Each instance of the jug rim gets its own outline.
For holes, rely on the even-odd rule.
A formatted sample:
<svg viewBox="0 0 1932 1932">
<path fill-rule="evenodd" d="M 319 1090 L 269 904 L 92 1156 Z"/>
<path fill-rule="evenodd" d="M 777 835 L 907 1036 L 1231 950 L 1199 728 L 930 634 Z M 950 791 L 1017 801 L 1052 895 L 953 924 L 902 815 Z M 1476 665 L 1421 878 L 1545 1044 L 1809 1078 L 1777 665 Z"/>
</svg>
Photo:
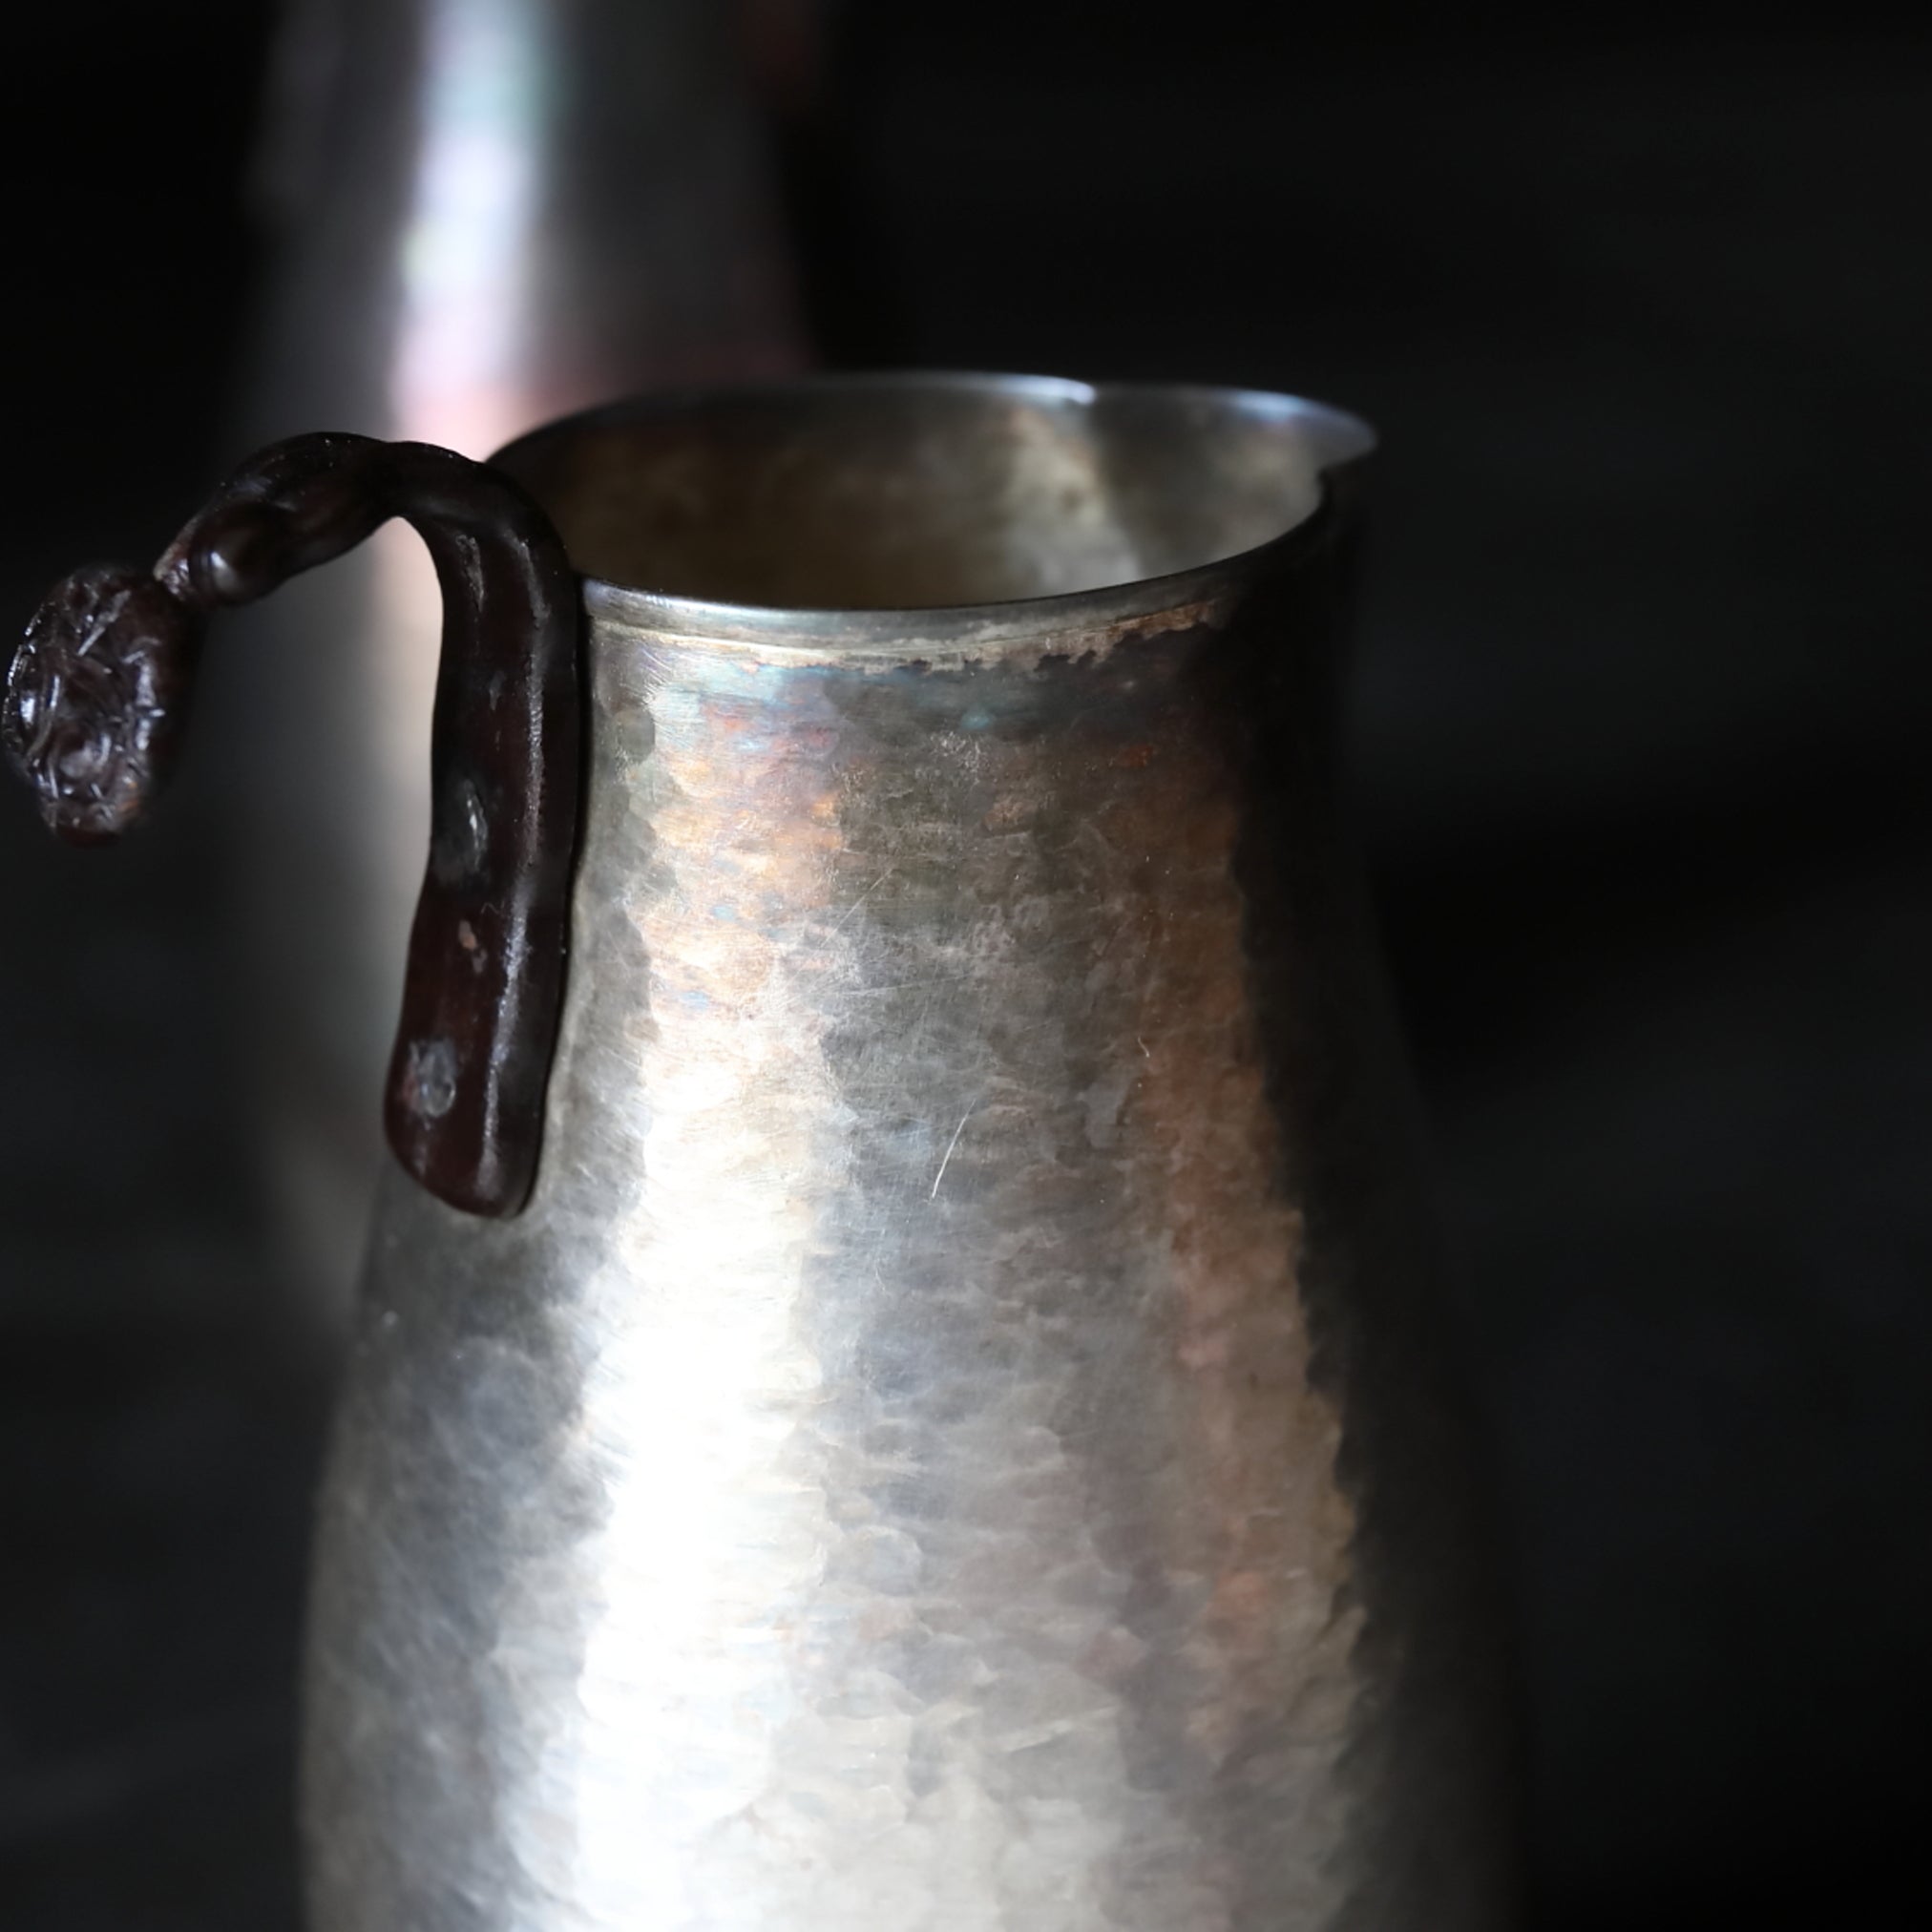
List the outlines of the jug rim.
<svg viewBox="0 0 1932 1932">
<path fill-rule="evenodd" d="M 1347 410 L 1296 394 L 1238 386 L 1145 380 L 1101 381 L 993 371 L 895 369 L 814 372 L 714 385 L 687 384 L 599 404 L 547 421 L 505 444 L 488 460 L 515 477 L 519 458 L 588 429 L 680 416 L 706 407 L 840 391 L 966 392 L 1092 407 L 1109 399 L 1158 399 L 1259 422 L 1296 424 L 1311 432 L 1317 501 L 1263 541 L 1185 568 L 1063 592 L 974 602 L 926 605 L 808 606 L 707 598 L 578 572 L 585 609 L 605 625 L 722 645 L 746 645 L 792 660 L 828 657 L 845 661 L 883 649 L 899 661 L 927 654 L 957 659 L 985 647 L 1068 634 L 1098 634 L 1166 615 L 1178 624 L 1203 618 L 1261 569 L 1325 534 L 1339 481 L 1374 452 L 1378 440 L 1371 424 Z"/>
</svg>

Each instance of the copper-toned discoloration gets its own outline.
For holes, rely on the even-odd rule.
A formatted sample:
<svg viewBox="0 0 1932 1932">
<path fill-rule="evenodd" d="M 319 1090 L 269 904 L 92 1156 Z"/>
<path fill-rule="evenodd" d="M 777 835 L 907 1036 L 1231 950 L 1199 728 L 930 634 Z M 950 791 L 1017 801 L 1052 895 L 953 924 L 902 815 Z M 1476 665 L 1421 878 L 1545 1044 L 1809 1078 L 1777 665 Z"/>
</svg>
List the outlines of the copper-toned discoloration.
<svg viewBox="0 0 1932 1932">
<path fill-rule="evenodd" d="M 570 564 L 542 513 L 511 481 L 442 449 L 342 435 L 311 435 L 272 446 L 231 475 L 149 574 L 98 565 L 74 574 L 42 603 L 8 670 L 0 734 L 52 830 L 82 843 L 116 837 L 140 819 L 167 776 L 185 714 L 204 620 L 214 609 L 255 601 L 296 574 L 339 556 L 393 515 L 411 522 L 431 553 L 445 598 L 445 625 L 432 752 L 432 834 L 430 865 L 417 913 L 386 1112 L 389 1141 L 406 1167 L 439 1198 L 474 1214 L 514 1213 L 532 1186 L 561 989 L 578 774 L 578 611 Z"/>
</svg>

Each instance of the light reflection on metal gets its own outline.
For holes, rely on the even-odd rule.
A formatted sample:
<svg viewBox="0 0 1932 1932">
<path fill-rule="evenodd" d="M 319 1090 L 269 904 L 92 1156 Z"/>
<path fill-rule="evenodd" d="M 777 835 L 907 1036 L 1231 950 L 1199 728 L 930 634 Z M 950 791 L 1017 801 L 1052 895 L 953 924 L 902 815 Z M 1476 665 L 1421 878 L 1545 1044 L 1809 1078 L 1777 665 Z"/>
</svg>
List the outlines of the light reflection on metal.
<svg viewBox="0 0 1932 1932">
<path fill-rule="evenodd" d="M 391 418 L 399 434 L 482 455 L 526 427 L 527 357 L 534 304 L 528 266 L 544 183 L 538 175 L 552 133 L 545 121 L 556 110 L 555 10 L 515 0 L 430 0 L 424 21 L 426 85 L 410 211 L 400 247 L 401 316 L 390 394 Z"/>
</svg>

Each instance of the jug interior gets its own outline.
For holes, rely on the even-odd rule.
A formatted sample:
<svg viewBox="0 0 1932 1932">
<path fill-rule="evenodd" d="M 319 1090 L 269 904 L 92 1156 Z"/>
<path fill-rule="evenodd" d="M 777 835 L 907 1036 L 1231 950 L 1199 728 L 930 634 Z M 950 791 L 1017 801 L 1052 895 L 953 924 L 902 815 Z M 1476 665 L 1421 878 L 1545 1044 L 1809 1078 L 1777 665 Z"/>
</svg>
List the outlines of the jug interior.
<svg viewBox="0 0 1932 1932">
<path fill-rule="evenodd" d="M 623 404 L 539 430 L 493 459 L 534 494 L 556 522 L 581 575 L 620 586 L 724 603 L 813 610 L 911 609 L 979 604 L 1099 589 L 1209 564 L 1261 544 L 1302 521 L 1319 502 L 1321 472 L 1367 451 L 1369 432 L 1350 418 L 1292 398 L 1246 391 L 1129 386 L 1097 388 L 1046 379 L 908 376 L 820 379 L 702 397 Z"/>
</svg>

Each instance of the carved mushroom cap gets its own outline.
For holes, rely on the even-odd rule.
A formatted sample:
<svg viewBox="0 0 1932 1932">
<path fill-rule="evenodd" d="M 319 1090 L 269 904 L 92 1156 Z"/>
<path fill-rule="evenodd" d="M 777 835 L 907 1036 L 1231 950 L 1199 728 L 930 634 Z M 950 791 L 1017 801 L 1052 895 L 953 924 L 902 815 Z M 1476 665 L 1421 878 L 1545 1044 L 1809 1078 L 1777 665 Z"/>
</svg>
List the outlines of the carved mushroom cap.
<svg viewBox="0 0 1932 1932">
<path fill-rule="evenodd" d="M 36 612 L 8 668 L 0 707 L 0 739 L 11 763 L 34 791 L 43 821 L 61 836 L 81 844 L 113 839 L 140 818 L 166 779 L 178 740 L 200 628 L 197 616 L 150 574 L 116 566 L 96 565 L 78 570 L 56 586 Z"/>
</svg>

